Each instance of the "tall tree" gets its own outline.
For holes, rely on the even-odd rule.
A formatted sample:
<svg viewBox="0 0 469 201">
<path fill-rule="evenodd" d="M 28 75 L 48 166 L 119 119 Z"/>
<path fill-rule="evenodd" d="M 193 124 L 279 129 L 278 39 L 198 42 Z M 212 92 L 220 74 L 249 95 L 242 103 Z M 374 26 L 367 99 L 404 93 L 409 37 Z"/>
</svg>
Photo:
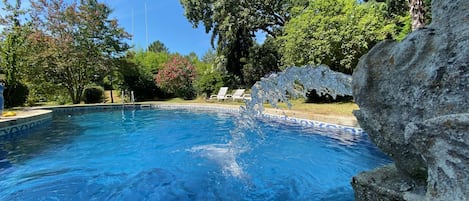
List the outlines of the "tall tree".
<svg viewBox="0 0 469 201">
<path fill-rule="evenodd" d="M 244 78 L 242 73 L 242 69 L 246 62 L 249 56 L 249 52 L 250 48 L 254 45 L 254 41 L 246 29 L 239 29 L 234 39 L 229 41 L 224 42 L 219 44 L 219 53 L 224 56 L 224 64 L 225 70 L 235 76 L 232 81 L 234 85 L 243 84 L 244 82 Z"/>
<path fill-rule="evenodd" d="M 39 61 L 38 66 L 44 72 L 44 76 L 53 82 L 64 86 L 68 91 L 73 103 L 80 103 L 84 87 L 89 84 L 98 77 L 102 79 L 106 74 L 110 73 L 116 64 L 117 58 L 123 54 L 129 47 L 123 40 L 131 36 L 118 26 L 117 20 L 110 18 L 111 10 L 107 5 L 100 3 L 96 0 L 81 0 L 78 2 L 68 4 L 63 0 L 33 0 L 31 3 L 34 10 L 32 17 L 35 26 L 36 36 L 35 47 L 39 49 L 36 59 Z"/>
<path fill-rule="evenodd" d="M 212 49 L 208 49 L 202 57 L 202 61 L 206 63 L 213 64 L 215 64 L 216 58 L 217 57 L 215 52 Z"/>
<path fill-rule="evenodd" d="M 0 17 L 0 24 L 4 26 L 0 35 L 0 68 L 6 75 L 6 81 L 5 79 L 6 89 L 4 92 L 6 106 L 19 106 L 25 102 L 27 94 L 25 86 L 21 82 L 21 74 L 27 66 L 26 58 L 27 50 L 27 39 L 29 32 L 29 24 L 24 19 L 26 11 L 21 8 L 21 0 L 16 0 L 15 4 L 11 4 L 8 0 L 2 0 L 3 4 L 2 10 L 4 15 Z M 18 99 L 18 95 L 25 98 Z M 24 91 L 20 94 L 16 92 Z"/>
<path fill-rule="evenodd" d="M 160 41 L 159 40 L 152 42 L 148 47 L 148 51 L 154 52 L 156 53 L 161 52 L 169 54 L 169 49 Z"/>
<path fill-rule="evenodd" d="M 289 17 L 288 10 L 289 0 L 261 0 L 257 1 L 221 0 L 180 0 L 185 10 L 185 16 L 196 28 L 201 22 L 205 27 L 207 33 L 212 32 L 212 42 L 218 38 L 218 43 L 222 42 L 222 41 L 234 39 L 240 27 L 249 30 L 252 34 L 257 31 L 263 31 L 274 37 L 278 35 L 279 28 L 283 26 Z"/>
<path fill-rule="evenodd" d="M 216 46 L 218 55 L 223 58 L 226 70 L 230 73 L 242 78 L 241 70 L 245 64 L 249 52 L 249 48 L 254 45 L 254 37 L 257 32 L 263 32 L 274 38 L 281 35 L 283 26 L 291 17 L 290 9 L 296 5 L 302 5 L 304 6 L 308 4 L 308 0 L 257 0 L 255 1 L 243 0 L 180 0 L 185 10 L 185 16 L 194 27 L 198 27 L 200 22 L 205 28 L 207 33 L 212 32 L 212 46 Z"/>
<path fill-rule="evenodd" d="M 249 87 L 253 85 L 263 77 L 267 74 L 280 71 L 280 65 L 281 57 L 278 51 L 278 47 L 275 43 L 274 38 L 268 37 L 261 46 L 259 43 L 250 48 L 250 56 L 247 61 L 247 64 L 243 68 L 243 74 L 245 83 Z"/>
<path fill-rule="evenodd" d="M 4 5 L 2 9 L 6 16 L 0 16 L 0 22 L 4 27 L 1 34 L 0 40 L 1 44 L 0 49 L 0 63 L 4 70 L 6 74 L 6 83 L 11 86 L 15 86 L 18 81 L 17 76 L 19 72 L 19 66 L 22 62 L 22 55 L 25 51 L 26 36 L 25 29 L 21 23 L 20 17 L 24 14 L 25 11 L 21 9 L 21 0 L 16 0 L 16 4 L 10 4 L 8 0 L 2 0 Z"/>
</svg>

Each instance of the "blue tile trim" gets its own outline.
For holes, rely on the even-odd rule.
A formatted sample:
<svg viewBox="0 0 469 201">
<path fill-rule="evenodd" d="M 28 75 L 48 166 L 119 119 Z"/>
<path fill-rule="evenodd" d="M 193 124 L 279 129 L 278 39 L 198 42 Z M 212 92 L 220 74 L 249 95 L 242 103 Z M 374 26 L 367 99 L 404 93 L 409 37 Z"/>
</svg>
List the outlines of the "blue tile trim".
<svg viewBox="0 0 469 201">
<path fill-rule="evenodd" d="M 54 107 L 48 108 L 46 109 L 50 109 L 54 111 L 54 113 L 63 113 L 79 111 L 95 111 L 110 110 L 123 109 L 121 108 L 128 109 L 133 109 L 140 108 L 140 105 L 127 104 L 125 105 L 104 105 L 98 106 L 100 105 L 83 106 L 63 107 Z"/>
<path fill-rule="evenodd" d="M 329 123 L 312 120 L 291 117 L 279 115 L 269 114 L 264 113 L 260 117 L 264 119 L 278 121 L 288 123 L 298 124 L 305 127 L 315 128 L 316 129 L 333 131 L 342 132 L 361 135 L 365 133 L 363 129 L 361 128 L 346 126 Z"/>
<path fill-rule="evenodd" d="M 30 121 L 20 124 L 9 126 L 5 128 L 0 129 L 0 136 L 9 135 L 13 135 L 31 130 L 32 129 L 43 125 L 49 122 L 50 122 L 51 118 L 50 117 L 46 117 L 44 118 L 38 119 Z"/>
</svg>

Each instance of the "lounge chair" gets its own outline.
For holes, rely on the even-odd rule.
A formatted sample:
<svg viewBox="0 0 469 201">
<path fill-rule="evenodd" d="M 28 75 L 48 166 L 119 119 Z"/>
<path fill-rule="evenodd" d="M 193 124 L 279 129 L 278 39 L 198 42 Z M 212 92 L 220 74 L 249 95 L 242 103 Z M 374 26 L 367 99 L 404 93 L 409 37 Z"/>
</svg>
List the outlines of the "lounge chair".
<svg viewBox="0 0 469 201">
<path fill-rule="evenodd" d="M 245 89 L 237 89 L 233 94 L 228 96 L 228 98 L 232 98 L 233 101 L 239 100 L 243 100 L 243 96 L 245 91 Z"/>
<path fill-rule="evenodd" d="M 228 90 L 228 87 L 221 87 L 219 90 L 217 95 L 212 95 L 210 96 L 210 100 L 214 99 L 221 100 L 225 100 L 227 98 L 226 94 Z"/>
<path fill-rule="evenodd" d="M 237 89 L 233 95 L 229 96 L 233 101 L 240 100 L 251 100 L 251 94 L 245 94 L 245 89 Z"/>
</svg>

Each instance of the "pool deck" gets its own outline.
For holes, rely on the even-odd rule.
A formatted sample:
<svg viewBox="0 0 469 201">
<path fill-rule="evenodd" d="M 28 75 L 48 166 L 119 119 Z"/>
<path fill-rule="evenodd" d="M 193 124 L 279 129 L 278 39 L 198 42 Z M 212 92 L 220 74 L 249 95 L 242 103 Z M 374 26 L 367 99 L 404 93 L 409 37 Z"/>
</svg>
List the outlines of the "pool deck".
<svg viewBox="0 0 469 201">
<path fill-rule="evenodd" d="M 17 126 L 27 126 L 31 127 L 35 124 L 40 124 L 42 120 L 52 117 L 52 109 L 57 108 L 91 107 L 96 106 L 96 107 L 109 106 L 120 106 L 123 104 L 115 103 L 113 104 L 80 104 L 76 105 L 54 106 L 42 107 L 22 108 L 15 111 L 17 116 L 7 117 L 0 117 L 0 135 L 7 127 Z M 286 110 L 266 108 L 264 113 L 295 118 L 311 120 L 345 126 L 356 127 L 358 128 L 359 126 L 355 117 L 351 116 L 328 115 L 314 114 L 309 112 L 305 112 L 292 110 Z M 198 105 L 206 107 L 213 107 L 230 108 L 235 109 L 241 107 L 237 105 L 231 105 L 212 103 L 172 103 L 150 102 L 135 103 L 141 105 Z M 128 106 L 133 104 L 125 104 Z"/>
</svg>

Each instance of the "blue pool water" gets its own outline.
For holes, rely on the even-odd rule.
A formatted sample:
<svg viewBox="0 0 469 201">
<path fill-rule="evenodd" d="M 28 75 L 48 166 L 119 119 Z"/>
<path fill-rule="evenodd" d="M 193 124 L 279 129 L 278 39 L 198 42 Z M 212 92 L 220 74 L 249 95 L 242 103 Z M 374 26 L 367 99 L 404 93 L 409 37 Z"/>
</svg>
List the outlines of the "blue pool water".
<svg viewBox="0 0 469 201">
<path fill-rule="evenodd" d="M 354 200 L 350 184 L 351 177 L 362 171 L 371 169 L 390 162 L 369 141 L 365 135 L 341 133 L 326 133 L 299 126 L 267 121 L 259 122 L 260 133 L 245 129 L 237 129 L 235 124 L 239 119 L 236 114 L 201 111 L 177 110 L 117 110 L 111 111 L 65 115 L 54 115 L 51 123 L 26 134 L 16 137 L 4 136 L 0 143 L 0 200 Z"/>
</svg>

